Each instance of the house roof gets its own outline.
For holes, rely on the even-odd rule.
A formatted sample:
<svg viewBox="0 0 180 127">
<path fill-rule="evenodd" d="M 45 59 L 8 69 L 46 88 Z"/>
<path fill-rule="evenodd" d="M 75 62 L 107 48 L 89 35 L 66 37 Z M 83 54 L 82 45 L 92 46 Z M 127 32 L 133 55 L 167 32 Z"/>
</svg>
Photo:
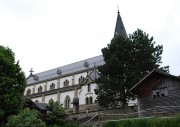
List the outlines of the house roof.
<svg viewBox="0 0 180 127">
<path fill-rule="evenodd" d="M 47 103 L 34 102 L 35 105 L 41 110 L 47 110 Z"/>
<path fill-rule="evenodd" d="M 64 76 L 69 74 L 69 75 L 73 73 L 81 72 L 87 70 L 89 68 L 94 68 L 95 64 L 97 66 L 103 65 L 105 63 L 104 60 L 103 56 L 101 55 L 87 59 L 77 62 L 63 66 L 55 68 L 50 70 L 35 74 L 29 74 L 31 75 L 27 77 L 27 83 L 28 85 L 42 81 L 58 77 L 59 76 Z"/>
<path fill-rule="evenodd" d="M 30 98 L 26 98 L 25 96 L 25 100 L 23 105 L 25 106 L 23 107 L 33 108 L 37 108 L 38 110 L 45 111 L 47 110 L 47 103 L 33 102 Z"/>
<path fill-rule="evenodd" d="M 172 75 L 169 74 L 156 69 L 153 70 L 143 78 L 135 85 L 129 90 L 132 91 L 139 86 L 146 80 L 150 77 L 155 74 L 159 74 L 162 75 L 173 78 L 180 80 L 180 78 L 176 76 Z"/>
</svg>

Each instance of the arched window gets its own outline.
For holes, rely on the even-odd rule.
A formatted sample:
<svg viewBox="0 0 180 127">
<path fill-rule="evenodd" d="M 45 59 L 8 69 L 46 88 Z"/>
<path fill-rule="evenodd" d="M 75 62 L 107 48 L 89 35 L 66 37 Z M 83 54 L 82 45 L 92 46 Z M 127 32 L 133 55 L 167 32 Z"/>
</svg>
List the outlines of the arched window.
<svg viewBox="0 0 180 127">
<path fill-rule="evenodd" d="M 88 100 L 89 100 L 87 96 L 85 100 L 86 105 L 88 105 Z"/>
<path fill-rule="evenodd" d="M 31 94 L 31 90 L 29 88 L 27 91 L 27 95 Z"/>
<path fill-rule="evenodd" d="M 93 99 L 91 95 L 89 98 L 89 104 L 92 104 L 93 103 Z"/>
<path fill-rule="evenodd" d="M 42 92 L 42 87 L 40 86 L 39 85 L 38 92 Z"/>
<path fill-rule="evenodd" d="M 64 103 L 64 107 L 68 109 L 70 108 L 70 97 L 68 96 L 66 96 Z"/>
<path fill-rule="evenodd" d="M 79 84 L 83 82 L 85 78 L 82 76 L 79 78 Z"/>
<path fill-rule="evenodd" d="M 55 89 L 55 84 L 53 82 L 50 86 L 50 90 Z"/>
<path fill-rule="evenodd" d="M 66 79 L 64 82 L 64 86 L 69 86 L 69 81 Z"/>
</svg>

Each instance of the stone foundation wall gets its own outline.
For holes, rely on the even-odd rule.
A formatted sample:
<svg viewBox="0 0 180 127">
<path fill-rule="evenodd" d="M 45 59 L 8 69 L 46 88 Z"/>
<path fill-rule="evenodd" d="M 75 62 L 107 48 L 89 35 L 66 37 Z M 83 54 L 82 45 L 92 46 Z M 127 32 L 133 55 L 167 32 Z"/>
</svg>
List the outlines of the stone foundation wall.
<svg viewBox="0 0 180 127">
<path fill-rule="evenodd" d="M 79 113 L 69 113 L 68 118 L 69 120 L 82 121 L 84 121 L 81 119 L 86 119 L 88 117 L 89 119 L 95 115 L 98 114 L 98 106 L 94 104 L 90 105 L 81 105 L 80 108 Z M 112 109 L 102 109 L 101 107 L 99 111 L 102 117 L 106 117 L 106 115 L 111 115 L 109 116 L 113 115 L 126 114 L 137 112 L 136 113 L 138 112 L 137 106 L 128 106 L 130 107 L 121 108 L 123 107 Z"/>
</svg>

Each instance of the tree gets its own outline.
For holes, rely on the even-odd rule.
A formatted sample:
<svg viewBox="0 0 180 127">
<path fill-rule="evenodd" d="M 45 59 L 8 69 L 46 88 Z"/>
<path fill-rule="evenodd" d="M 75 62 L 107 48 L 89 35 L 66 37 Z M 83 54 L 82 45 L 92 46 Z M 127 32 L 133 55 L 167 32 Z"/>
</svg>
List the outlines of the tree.
<svg viewBox="0 0 180 127">
<path fill-rule="evenodd" d="M 42 120 L 41 120 L 39 112 L 35 110 L 31 110 L 27 108 L 27 109 L 22 110 L 18 115 L 15 115 L 8 118 L 8 124 L 7 122 L 6 127 L 46 127 L 45 121 L 44 123 Z"/>
<path fill-rule="evenodd" d="M 160 69 L 161 58 L 161 55 L 163 51 L 163 47 L 164 46 L 160 45 L 155 46 L 155 42 L 153 41 L 153 37 L 149 37 L 149 35 L 144 32 L 143 31 L 138 29 L 137 31 L 136 31 L 127 38 L 124 37 L 120 35 L 115 36 L 112 40 L 110 44 L 106 47 L 102 49 L 102 53 L 104 58 L 105 64 L 101 66 L 97 67 L 102 76 L 96 81 L 99 85 L 99 90 L 95 91 L 98 95 L 97 100 L 100 105 L 106 107 L 111 106 L 111 107 L 120 105 L 123 106 L 127 103 L 129 99 L 134 99 L 134 95 L 131 94 L 129 90 L 133 86 L 142 78 L 147 74 L 154 69 Z M 167 66 L 168 67 L 161 68 L 163 70 L 168 72 L 169 67 Z"/>
<path fill-rule="evenodd" d="M 63 125 L 65 121 L 64 122 L 65 116 L 65 110 L 59 102 L 55 102 L 51 99 L 48 104 L 47 109 L 48 111 L 46 117 L 46 122 L 48 126 L 59 126 Z"/>
<path fill-rule="evenodd" d="M 0 126 L 4 126 L 8 116 L 15 114 L 17 114 L 20 110 L 21 109 L 23 93 L 25 88 L 26 84 L 25 76 L 20 67 L 19 62 L 15 62 L 14 54 L 10 48 L 6 48 L 2 46 L 0 46 L 0 117 L 1 121 L 0 122 Z"/>
</svg>

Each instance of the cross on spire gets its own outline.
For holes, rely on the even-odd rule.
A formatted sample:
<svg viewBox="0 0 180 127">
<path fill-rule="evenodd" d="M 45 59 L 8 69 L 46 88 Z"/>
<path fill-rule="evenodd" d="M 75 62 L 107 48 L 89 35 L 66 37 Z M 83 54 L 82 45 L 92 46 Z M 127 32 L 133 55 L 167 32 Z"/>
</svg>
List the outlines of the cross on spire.
<svg viewBox="0 0 180 127">
<path fill-rule="evenodd" d="M 34 72 L 32 67 L 30 71 L 29 71 L 31 75 L 33 72 Z"/>
</svg>

